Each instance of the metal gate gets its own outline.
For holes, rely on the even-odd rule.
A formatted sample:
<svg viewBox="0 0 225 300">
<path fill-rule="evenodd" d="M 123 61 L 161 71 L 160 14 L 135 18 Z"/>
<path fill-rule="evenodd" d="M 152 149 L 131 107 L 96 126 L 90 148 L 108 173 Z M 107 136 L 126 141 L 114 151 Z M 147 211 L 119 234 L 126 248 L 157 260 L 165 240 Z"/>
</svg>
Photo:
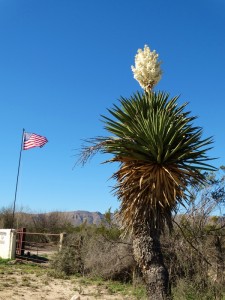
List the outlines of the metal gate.
<svg viewBox="0 0 225 300">
<path fill-rule="evenodd" d="M 57 234 L 53 233 L 44 233 L 26 232 L 26 228 L 21 228 L 17 230 L 16 241 L 16 258 L 29 260 L 35 262 L 41 263 L 45 263 L 51 260 L 52 256 L 56 253 L 61 250 L 65 233 L 61 233 Z"/>
<path fill-rule="evenodd" d="M 21 228 L 17 230 L 16 239 L 16 256 L 22 256 L 24 255 L 25 245 L 26 232 L 26 228 Z"/>
</svg>

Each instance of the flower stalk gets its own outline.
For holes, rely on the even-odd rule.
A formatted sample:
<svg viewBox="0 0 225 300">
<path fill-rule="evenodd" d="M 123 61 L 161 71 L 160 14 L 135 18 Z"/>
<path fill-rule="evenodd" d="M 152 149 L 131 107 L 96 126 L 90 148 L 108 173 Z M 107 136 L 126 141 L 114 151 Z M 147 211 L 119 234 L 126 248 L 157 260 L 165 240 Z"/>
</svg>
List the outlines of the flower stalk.
<svg viewBox="0 0 225 300">
<path fill-rule="evenodd" d="M 162 71 L 160 66 L 161 64 L 162 63 L 158 61 L 158 55 L 155 50 L 151 51 L 149 47 L 145 45 L 143 50 L 139 48 L 135 57 L 135 66 L 131 66 L 132 72 L 133 70 L 134 77 L 139 83 L 142 88 L 147 92 L 151 91 L 161 78 L 162 74 Z"/>
</svg>

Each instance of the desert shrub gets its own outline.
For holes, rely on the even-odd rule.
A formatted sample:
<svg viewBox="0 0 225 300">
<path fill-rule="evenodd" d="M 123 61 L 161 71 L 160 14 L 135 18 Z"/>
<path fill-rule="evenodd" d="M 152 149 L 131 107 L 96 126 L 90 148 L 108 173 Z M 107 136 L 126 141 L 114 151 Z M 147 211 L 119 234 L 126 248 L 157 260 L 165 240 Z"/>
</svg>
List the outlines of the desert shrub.
<svg viewBox="0 0 225 300">
<path fill-rule="evenodd" d="M 85 273 L 89 274 L 92 276 L 100 276 L 105 279 L 110 279 L 123 281 L 130 281 L 132 277 L 132 271 L 135 264 L 133 258 L 131 244 L 127 243 L 117 240 L 118 241 L 106 239 L 104 235 L 96 235 L 94 239 L 89 239 L 85 246 L 84 269 Z"/>
<path fill-rule="evenodd" d="M 52 264 L 55 269 L 60 272 L 63 271 L 67 274 L 79 274 L 91 276 L 99 276 L 105 279 L 119 280 L 123 282 L 131 281 L 133 272 L 135 265 L 133 258 L 131 244 L 127 241 L 122 241 L 119 237 L 115 240 L 115 228 L 111 233 L 109 228 L 103 230 L 102 225 L 100 228 L 93 226 L 84 226 L 76 230 L 76 232 L 67 236 L 64 245 L 63 250 L 57 254 Z"/>
<path fill-rule="evenodd" d="M 53 269 L 55 269 L 57 273 L 63 273 L 66 275 L 80 274 L 83 273 L 83 266 L 81 250 L 81 245 L 82 241 L 80 236 L 78 235 L 72 235 L 68 236 L 65 242 L 64 246 L 60 252 L 56 254 L 52 261 L 51 265 L 52 265 Z"/>
<path fill-rule="evenodd" d="M 206 299 L 223 299 L 223 294 L 225 294 L 224 275 L 225 242 L 224 233 L 224 229 L 212 231 L 208 231 L 209 223 L 200 221 L 199 215 L 196 219 L 189 220 L 189 216 L 186 216 L 186 221 L 183 217 L 178 225 L 174 227 L 174 231 L 170 235 L 167 231 L 162 239 L 162 243 L 165 261 L 168 268 L 173 292 L 174 294 L 174 299 Z"/>
<path fill-rule="evenodd" d="M 10 207 L 2 207 L 0 211 L 0 228 L 3 228 L 7 229 L 12 228 L 13 220 L 13 208 L 9 206 Z"/>
<path fill-rule="evenodd" d="M 4 207 L 0 208 L 0 228 L 9 229 L 13 227 L 14 228 L 28 227 L 31 223 L 31 220 L 30 215 L 28 211 L 28 209 L 24 209 L 22 206 L 19 210 L 20 211 L 15 212 L 13 217 L 13 207 L 11 206 L 7 206 L 9 207 Z"/>
<path fill-rule="evenodd" d="M 53 211 L 55 212 L 43 213 L 33 214 L 31 215 L 32 219 L 30 226 L 29 226 L 32 231 L 39 232 L 57 233 L 62 232 L 68 232 L 71 228 L 72 227 L 71 223 L 68 219 L 67 215 L 57 211 Z"/>
<path fill-rule="evenodd" d="M 43 233 L 45 232 L 49 233 L 72 232 L 74 227 L 71 222 L 68 218 L 67 214 L 55 211 L 47 213 L 33 213 L 27 208 L 23 208 L 17 209 L 14 215 L 14 221 L 13 218 L 13 208 L 10 206 L 0 208 L 0 228 L 13 228 L 11 227 L 18 228 L 25 227 L 28 232 L 39 232 Z"/>
</svg>

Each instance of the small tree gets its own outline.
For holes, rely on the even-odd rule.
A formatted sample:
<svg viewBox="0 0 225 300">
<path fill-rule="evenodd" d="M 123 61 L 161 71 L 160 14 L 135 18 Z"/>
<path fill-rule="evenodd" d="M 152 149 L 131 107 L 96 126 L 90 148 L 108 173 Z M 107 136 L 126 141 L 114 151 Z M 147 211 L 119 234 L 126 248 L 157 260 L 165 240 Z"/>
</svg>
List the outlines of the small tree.
<svg viewBox="0 0 225 300">
<path fill-rule="evenodd" d="M 2 207 L 0 211 L 0 227 L 2 228 L 6 228 L 8 229 L 12 227 L 13 221 L 13 211 L 12 207 Z"/>
<path fill-rule="evenodd" d="M 188 198 L 187 187 L 206 182 L 201 170 L 215 170 L 212 166 L 206 163 L 209 159 L 207 152 L 212 142 L 211 138 L 202 139 L 202 128 L 192 125 L 195 118 L 190 116 L 190 112 L 185 111 L 186 103 L 179 106 L 177 101 L 178 97 L 170 98 L 169 94 L 152 90 L 160 79 L 162 74 L 158 60 L 158 55 L 155 51 L 151 52 L 149 48 L 145 46 L 143 52 L 140 48 L 135 58 L 135 65 L 132 69 L 135 77 L 144 90 L 143 94 L 138 92 L 128 99 L 121 98 L 120 107 L 116 105 L 108 110 L 111 116 L 102 116 L 105 128 L 111 135 L 106 137 L 99 137 L 87 141 L 92 144 L 84 145 L 80 160 L 84 164 L 90 156 L 98 151 L 111 154 L 112 158 L 107 161 L 119 163 L 119 168 L 113 176 L 116 180 L 115 193 L 121 203 L 119 213 L 123 229 L 130 232 L 133 238 L 134 256 L 142 271 L 146 283 L 148 298 L 153 300 L 170 299 L 170 289 L 168 272 L 164 264 L 160 241 L 160 236 L 166 224 L 172 230 L 172 214 L 176 209 L 178 204 L 183 202 Z"/>
</svg>

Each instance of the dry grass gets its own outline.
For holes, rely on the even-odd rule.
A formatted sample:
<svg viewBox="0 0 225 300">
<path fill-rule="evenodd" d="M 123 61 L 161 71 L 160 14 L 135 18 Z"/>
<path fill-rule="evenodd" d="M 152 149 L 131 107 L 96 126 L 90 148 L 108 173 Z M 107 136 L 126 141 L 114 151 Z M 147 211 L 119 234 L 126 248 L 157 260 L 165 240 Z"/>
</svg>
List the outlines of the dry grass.
<svg viewBox="0 0 225 300">
<path fill-rule="evenodd" d="M 55 274 L 53 270 L 43 266 L 32 265 L 28 264 L 10 264 L 6 263 L 4 264 L 0 264 L 0 275 L 1 279 L 0 284 L 0 300 L 7 300 L 9 299 L 16 300 L 44 299 L 49 300 L 70 300 L 73 295 L 80 295 L 80 300 L 109 299 L 116 299 L 120 300 L 125 299 L 145 299 L 144 295 L 137 295 L 143 293 L 144 289 L 136 289 L 130 285 L 121 284 L 109 281 L 96 280 L 92 280 L 82 277 L 77 277 L 73 276 L 67 277 L 60 276 L 60 274 Z"/>
</svg>

